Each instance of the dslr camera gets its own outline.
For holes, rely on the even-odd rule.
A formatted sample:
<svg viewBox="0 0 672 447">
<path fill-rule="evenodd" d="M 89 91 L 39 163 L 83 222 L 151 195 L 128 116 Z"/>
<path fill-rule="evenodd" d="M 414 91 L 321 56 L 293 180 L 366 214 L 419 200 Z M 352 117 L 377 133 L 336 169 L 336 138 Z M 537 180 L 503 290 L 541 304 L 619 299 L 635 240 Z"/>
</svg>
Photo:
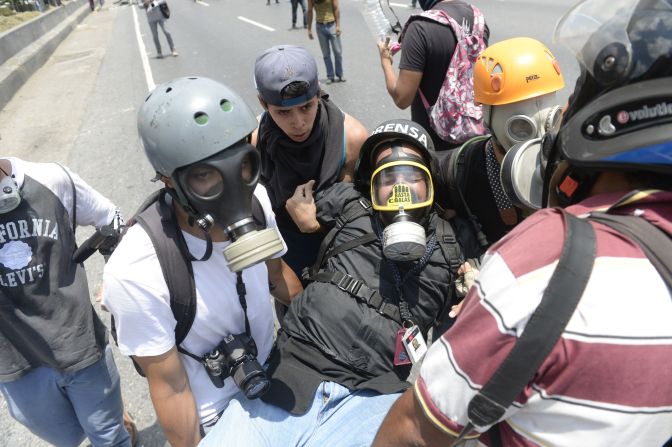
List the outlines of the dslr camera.
<svg viewBox="0 0 672 447">
<path fill-rule="evenodd" d="M 256 344 L 252 338 L 245 334 L 226 336 L 213 351 L 205 355 L 203 359 L 204 366 L 213 384 L 219 388 L 223 387 L 225 379 L 230 376 L 238 387 L 248 399 L 255 399 L 266 393 L 271 385 L 264 370 L 257 360 L 257 349 Z"/>
</svg>

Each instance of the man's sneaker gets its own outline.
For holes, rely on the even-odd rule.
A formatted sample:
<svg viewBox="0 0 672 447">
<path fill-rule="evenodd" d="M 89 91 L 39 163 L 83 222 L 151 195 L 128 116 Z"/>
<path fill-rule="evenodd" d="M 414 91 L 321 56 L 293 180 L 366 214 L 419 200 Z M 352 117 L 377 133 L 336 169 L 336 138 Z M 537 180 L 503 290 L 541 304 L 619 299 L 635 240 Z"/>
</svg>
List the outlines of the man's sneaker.
<svg viewBox="0 0 672 447">
<path fill-rule="evenodd" d="M 330 78 L 328 78 L 326 82 L 326 84 L 332 84 L 334 81 L 334 79 Z"/>
<path fill-rule="evenodd" d="M 177 57 L 179 54 L 176 50 L 172 50 L 171 54 L 173 57 Z"/>
<path fill-rule="evenodd" d="M 338 82 L 346 82 L 346 79 L 343 77 L 338 77 Z"/>
<path fill-rule="evenodd" d="M 161 52 L 160 52 L 156 54 L 156 58 L 158 59 L 162 59 L 164 57 Z"/>
</svg>

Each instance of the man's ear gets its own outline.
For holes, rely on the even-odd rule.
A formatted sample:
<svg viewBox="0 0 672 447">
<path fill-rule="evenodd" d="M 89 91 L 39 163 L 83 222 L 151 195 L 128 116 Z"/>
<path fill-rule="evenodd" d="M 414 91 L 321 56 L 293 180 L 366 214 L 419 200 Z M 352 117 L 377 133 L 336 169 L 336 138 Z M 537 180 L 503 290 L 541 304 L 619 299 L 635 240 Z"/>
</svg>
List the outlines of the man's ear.
<svg viewBox="0 0 672 447">
<path fill-rule="evenodd" d="M 266 102 L 258 95 L 257 97 L 260 104 L 265 111 L 268 111 L 268 106 Z"/>
</svg>

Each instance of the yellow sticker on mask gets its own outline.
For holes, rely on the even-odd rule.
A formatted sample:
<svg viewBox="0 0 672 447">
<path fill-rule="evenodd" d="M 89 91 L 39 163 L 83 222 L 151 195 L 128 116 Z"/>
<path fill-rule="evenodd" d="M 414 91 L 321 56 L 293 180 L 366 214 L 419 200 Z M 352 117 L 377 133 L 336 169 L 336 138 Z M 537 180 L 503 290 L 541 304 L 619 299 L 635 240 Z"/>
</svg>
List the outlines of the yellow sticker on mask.
<svg viewBox="0 0 672 447">
<path fill-rule="evenodd" d="M 412 199 L 411 189 L 409 185 L 401 183 L 393 185 L 392 193 L 390 197 L 387 202 L 388 206 L 408 206 L 413 204 Z"/>
</svg>

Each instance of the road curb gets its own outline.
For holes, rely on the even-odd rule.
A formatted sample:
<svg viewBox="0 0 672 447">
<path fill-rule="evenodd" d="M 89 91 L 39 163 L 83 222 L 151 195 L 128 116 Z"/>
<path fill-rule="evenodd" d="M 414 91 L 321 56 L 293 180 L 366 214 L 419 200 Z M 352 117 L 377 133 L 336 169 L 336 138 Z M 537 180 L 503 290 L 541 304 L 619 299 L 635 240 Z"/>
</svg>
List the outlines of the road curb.
<svg viewBox="0 0 672 447">
<path fill-rule="evenodd" d="M 0 67 L 0 109 L 4 108 L 14 95 L 29 78 L 36 71 L 46 62 L 58 46 L 81 21 L 91 12 L 87 0 L 74 0 L 65 6 L 55 9 L 16 28 L 0 35 L 0 57 L 8 57 Z M 17 42 L 21 45 L 21 49 L 16 48 Z"/>
</svg>

